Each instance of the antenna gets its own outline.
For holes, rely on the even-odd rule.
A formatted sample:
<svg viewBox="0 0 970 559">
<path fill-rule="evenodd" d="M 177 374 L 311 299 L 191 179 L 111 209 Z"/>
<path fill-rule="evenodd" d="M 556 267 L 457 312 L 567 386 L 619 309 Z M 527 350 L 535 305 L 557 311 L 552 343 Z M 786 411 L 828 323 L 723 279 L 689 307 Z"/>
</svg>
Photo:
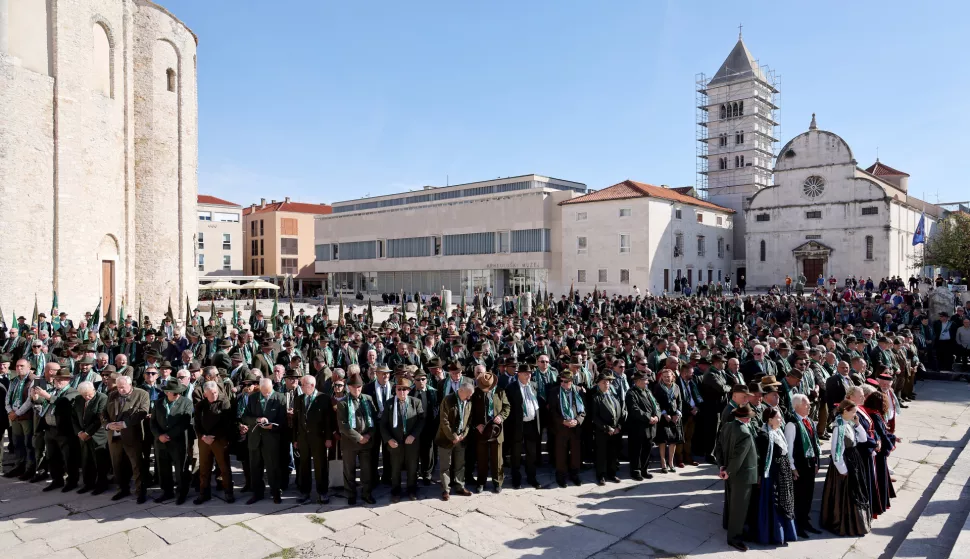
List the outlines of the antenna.
<svg viewBox="0 0 970 559">
<path fill-rule="evenodd" d="M 450 176 L 446 174 L 446 186 L 450 186 Z"/>
<path fill-rule="evenodd" d="M 876 161 L 878 164 L 879 160 L 879 148 L 877 145 L 876 150 L 877 154 Z"/>
</svg>

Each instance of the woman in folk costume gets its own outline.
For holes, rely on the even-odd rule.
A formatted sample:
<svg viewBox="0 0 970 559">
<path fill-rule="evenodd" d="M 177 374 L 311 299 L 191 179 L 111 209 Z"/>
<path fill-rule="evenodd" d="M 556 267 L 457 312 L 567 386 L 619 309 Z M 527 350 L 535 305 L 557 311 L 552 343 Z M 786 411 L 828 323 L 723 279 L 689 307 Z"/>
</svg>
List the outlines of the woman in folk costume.
<svg viewBox="0 0 970 559">
<path fill-rule="evenodd" d="M 661 465 L 658 473 L 676 472 L 674 465 L 674 456 L 677 445 L 683 443 L 682 410 L 681 394 L 679 388 L 674 381 L 674 372 L 669 369 L 663 369 L 659 376 L 659 381 L 654 388 L 654 396 L 658 404 L 661 415 L 655 440 L 658 446 Z"/>
<path fill-rule="evenodd" d="M 889 430 L 884 417 L 889 404 L 883 393 L 876 391 L 866 397 L 864 405 L 864 409 L 873 421 L 872 426 L 873 434 L 877 444 L 874 461 L 873 494 L 871 500 L 871 511 L 874 517 L 890 509 L 891 499 L 896 497 L 893 487 L 888 464 L 888 457 L 891 451 L 895 449 L 896 437 Z"/>
<path fill-rule="evenodd" d="M 881 512 L 877 505 L 877 497 L 878 493 L 875 487 L 875 457 L 876 449 L 879 444 L 875 434 L 873 420 L 863 406 L 866 395 L 866 388 L 861 386 L 850 388 L 845 397 L 856 405 L 857 418 L 859 425 L 866 433 L 866 441 L 857 442 L 856 448 L 860 461 L 860 472 L 863 477 L 861 481 L 866 493 L 869 497 L 869 511 L 872 519 L 876 519 Z M 870 393 L 874 390 L 869 385 Z"/>
<path fill-rule="evenodd" d="M 820 519 L 822 527 L 838 535 L 859 537 L 868 533 L 871 528 L 870 501 L 867 489 L 867 480 L 863 471 L 864 464 L 860 457 L 858 445 L 867 441 L 867 433 L 857 419 L 857 405 L 849 400 L 845 400 L 837 406 L 838 415 L 835 420 L 831 439 L 831 459 L 823 489 Z"/>
<path fill-rule="evenodd" d="M 787 546 L 788 542 L 797 540 L 794 519 L 794 497 L 793 474 L 788 457 L 789 450 L 784 432 L 782 414 L 777 408 L 767 407 L 762 416 L 764 427 L 756 437 L 756 443 L 760 460 L 758 501 L 750 504 L 757 509 L 756 525 L 748 525 L 751 538 L 764 545 L 773 544 Z"/>
</svg>

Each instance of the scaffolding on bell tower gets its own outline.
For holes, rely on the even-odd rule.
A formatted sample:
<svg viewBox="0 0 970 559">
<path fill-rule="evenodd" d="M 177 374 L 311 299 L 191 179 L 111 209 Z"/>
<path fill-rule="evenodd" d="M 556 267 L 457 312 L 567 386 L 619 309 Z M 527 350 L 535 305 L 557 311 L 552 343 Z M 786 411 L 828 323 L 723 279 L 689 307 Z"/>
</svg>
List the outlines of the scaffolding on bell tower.
<svg viewBox="0 0 970 559">
<path fill-rule="evenodd" d="M 697 192 L 705 200 L 710 189 L 719 189 L 752 184 L 759 189 L 770 185 L 777 150 L 780 76 L 768 67 L 755 63 L 754 71 L 748 70 L 731 73 L 720 73 L 711 81 L 704 72 L 695 75 L 696 155 Z"/>
</svg>

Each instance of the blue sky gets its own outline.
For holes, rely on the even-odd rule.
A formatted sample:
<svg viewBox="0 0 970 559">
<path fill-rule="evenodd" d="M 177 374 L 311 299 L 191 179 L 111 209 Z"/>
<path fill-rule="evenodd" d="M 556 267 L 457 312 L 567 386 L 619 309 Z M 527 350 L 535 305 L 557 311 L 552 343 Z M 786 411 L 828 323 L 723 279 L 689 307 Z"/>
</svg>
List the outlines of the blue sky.
<svg viewBox="0 0 970 559">
<path fill-rule="evenodd" d="M 159 0 L 199 35 L 199 190 L 246 205 L 262 197 L 323 202 L 530 173 L 578 181 L 598 189 L 626 179 L 676 186 L 695 184 L 694 77 L 700 71 L 712 76 L 737 40 L 739 22 L 752 55 L 780 74 L 780 143 L 807 129 L 813 111 L 820 126 L 845 138 L 863 168 L 875 161 L 877 147 L 881 161 L 911 174 L 911 194 L 945 202 L 970 199 L 964 176 L 951 170 L 964 159 L 963 133 L 970 128 L 965 98 L 970 86 L 965 43 L 970 30 L 970 2 L 935 2 L 931 10 L 910 2 L 815 1 L 802 3 L 526 0 L 460 1 L 349 1 Z"/>
</svg>

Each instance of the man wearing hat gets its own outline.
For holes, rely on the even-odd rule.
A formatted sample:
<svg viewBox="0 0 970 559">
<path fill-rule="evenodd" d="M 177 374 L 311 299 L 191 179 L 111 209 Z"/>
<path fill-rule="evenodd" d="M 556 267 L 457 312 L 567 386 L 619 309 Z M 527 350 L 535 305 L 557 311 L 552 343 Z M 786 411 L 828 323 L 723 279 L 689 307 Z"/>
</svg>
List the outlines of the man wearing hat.
<svg viewBox="0 0 970 559">
<path fill-rule="evenodd" d="M 465 475 L 465 439 L 471 428 L 471 419 L 472 407 L 469 401 L 475 390 L 473 380 L 465 378 L 461 380 L 458 389 L 444 396 L 440 410 L 440 420 L 435 439 L 438 451 L 438 460 L 440 464 L 442 499 L 446 501 L 450 498 L 449 490 L 453 490 L 457 495 L 468 496 L 472 494 L 464 487 Z"/>
<path fill-rule="evenodd" d="M 754 434 L 749 423 L 754 411 L 745 403 L 731 411 L 732 419 L 723 426 L 719 435 L 716 458 L 719 466 L 719 477 L 725 481 L 725 490 L 723 522 L 727 530 L 727 544 L 741 551 L 747 551 L 747 546 L 741 539 L 754 485 L 758 484 L 758 458 Z"/>
<path fill-rule="evenodd" d="M 539 401 L 535 384 L 531 379 L 533 370 L 528 364 L 517 364 L 515 380 L 506 385 L 505 394 L 508 401 L 510 410 L 506 425 L 506 436 L 510 443 L 511 472 L 513 487 L 517 489 L 521 486 L 521 465 L 523 451 L 525 454 L 525 467 L 527 483 L 538 489 L 540 485 L 536 476 L 537 448 L 538 438 L 541 431 L 540 424 Z"/>
<path fill-rule="evenodd" d="M 694 450 L 696 454 L 706 456 L 708 462 L 714 463 L 713 449 L 717 442 L 717 433 L 719 432 L 722 414 L 730 399 L 732 384 L 725 371 L 721 369 L 723 362 L 723 357 L 718 354 L 714 356 L 713 365 L 700 378 L 700 391 L 702 402 L 696 419 L 697 423 Z M 703 364 L 708 358 L 700 358 L 698 363 Z M 764 349 L 760 350 L 762 357 Z"/>
<path fill-rule="evenodd" d="M 660 407 L 651 392 L 647 387 L 650 376 L 646 371 L 639 371 L 633 374 L 634 386 L 625 394 L 626 401 L 627 419 L 626 426 L 629 439 L 630 464 L 631 478 L 636 481 L 641 481 L 645 478 L 649 479 L 653 477 L 647 468 L 660 415 Z"/>
<path fill-rule="evenodd" d="M 354 374 L 347 381 L 347 397 L 337 403 L 336 414 L 340 433 L 343 464 L 344 485 L 349 505 L 354 506 L 357 500 L 357 469 L 359 461 L 362 490 L 362 498 L 366 504 L 376 504 L 372 496 L 374 481 L 373 469 L 371 465 L 373 445 L 378 444 L 379 438 L 374 436 L 379 428 L 376 407 L 371 396 L 362 394 L 364 383 L 359 374 Z"/>
<path fill-rule="evenodd" d="M 417 500 L 417 484 L 420 442 L 425 422 L 425 411 L 420 401 L 409 394 L 414 384 L 407 375 L 398 375 L 395 384 L 395 397 L 386 403 L 387 408 L 380 421 L 382 438 L 389 450 L 391 465 L 392 502 L 399 502 L 401 494 L 401 477 L 402 467 L 406 471 L 408 497 L 412 500 Z"/>
<path fill-rule="evenodd" d="M 335 428 L 331 425 L 331 405 L 328 397 L 316 390 L 316 377 L 307 374 L 300 379 L 300 389 L 293 402 L 293 438 L 293 447 L 299 452 L 299 465 L 297 469 L 297 483 L 303 502 L 309 502 L 312 480 L 316 482 L 319 504 L 329 503 L 329 463 L 327 459 L 327 450 L 332 444 L 329 436 Z"/>
<path fill-rule="evenodd" d="M 170 378 L 162 387 L 164 398 L 155 404 L 151 417 L 150 428 L 153 436 L 156 461 L 156 471 L 163 494 L 154 500 L 159 504 L 174 497 L 178 506 L 185 501 L 189 488 L 188 454 L 187 449 L 189 442 L 189 431 L 192 425 L 193 408 L 191 400 L 184 396 L 186 387 L 175 378 Z"/>
<path fill-rule="evenodd" d="M 79 440 L 82 487 L 78 490 L 78 494 L 91 491 L 93 495 L 99 495 L 106 490 L 108 483 L 108 473 L 110 465 L 110 457 L 107 446 L 108 433 L 102 426 L 101 418 L 108 401 L 108 395 L 96 391 L 93 383 L 86 381 L 80 384 L 77 389 L 80 397 L 74 398 L 73 409 L 73 429 Z"/>
<path fill-rule="evenodd" d="M 252 504 L 263 499 L 265 488 L 263 476 L 265 470 L 273 501 L 277 504 L 281 503 L 281 492 L 280 485 L 283 467 L 281 461 L 283 441 L 281 434 L 287 422 L 287 411 L 286 402 L 282 394 L 274 391 L 272 379 L 263 377 L 259 382 L 258 391 L 249 396 L 241 419 L 247 428 L 247 434 L 251 477 L 250 481 L 253 494 L 246 504 Z"/>
<path fill-rule="evenodd" d="M 264 377 L 270 377 L 273 373 L 273 368 L 276 363 L 274 348 L 274 343 L 271 338 L 264 338 L 260 344 L 260 353 L 254 356 L 251 368 L 255 371 L 260 371 Z"/>
<path fill-rule="evenodd" d="M 793 395 L 800 393 L 800 386 L 803 376 L 802 371 L 797 368 L 791 368 L 784 378 L 781 382 L 782 385 L 779 391 L 781 396 L 780 405 L 781 410 L 786 423 L 794 421 L 794 416 Z"/>
<path fill-rule="evenodd" d="M 34 431 L 34 408 L 31 398 L 32 390 L 35 383 L 35 377 L 31 375 L 29 363 L 22 359 L 16 362 L 16 376 L 10 381 L 4 402 L 7 417 L 12 427 L 10 440 L 13 444 L 15 455 L 15 466 L 3 476 L 8 478 L 19 477 L 23 480 L 28 480 L 36 473 L 35 469 L 37 464 L 33 445 Z M 3 354 L 0 360 L 9 366 L 10 358 L 9 354 Z"/>
<path fill-rule="evenodd" d="M 472 410 L 471 422 L 476 432 L 477 483 L 474 491 L 479 494 L 483 488 L 491 466 L 491 475 L 494 493 L 500 493 L 504 477 L 502 446 L 504 439 L 504 423 L 510 415 L 510 406 L 504 392 L 497 388 L 497 380 L 493 374 L 476 365 L 476 390 L 471 398 Z"/>
<path fill-rule="evenodd" d="M 71 387 L 76 389 L 81 382 L 99 383 L 102 379 L 101 375 L 91 371 L 95 363 L 95 359 L 89 356 L 86 356 L 77 361 L 77 373 L 71 378 Z"/>
<path fill-rule="evenodd" d="M 228 371 L 232 369 L 232 361 L 228 352 L 232 347 L 232 343 L 227 339 L 222 339 L 217 344 L 217 350 L 211 357 L 208 364 L 215 367 L 225 369 Z"/>
<path fill-rule="evenodd" d="M 44 349 L 44 345 L 42 341 L 38 339 L 33 339 L 30 343 L 30 352 L 26 357 L 32 370 L 39 371 L 43 371 L 48 360 L 48 356 Z"/>
<path fill-rule="evenodd" d="M 78 395 L 77 390 L 70 385 L 72 374 L 65 369 L 59 369 L 54 376 L 52 384 L 48 389 L 34 388 L 34 402 L 40 405 L 39 415 L 44 436 L 48 470 L 53 481 L 43 491 L 51 491 L 62 487 L 63 493 L 77 489 L 80 463 L 80 446 L 73 422 L 73 401 Z M 65 473 L 67 477 L 66 485 L 64 479 Z"/>
<path fill-rule="evenodd" d="M 381 438 L 380 422 L 383 417 L 385 409 L 389 401 L 394 397 L 395 387 L 389 380 L 391 369 L 387 366 L 379 366 L 375 372 L 375 379 L 363 387 L 363 394 L 370 396 L 375 408 L 375 421 L 379 422 L 373 436 L 374 440 L 371 459 L 372 476 L 376 483 L 378 476 L 378 468 L 379 462 L 383 461 L 383 470 L 380 482 L 390 485 L 391 462 L 388 444 Z"/>
<path fill-rule="evenodd" d="M 414 388 L 411 392 L 410 396 L 418 400 L 425 414 L 425 423 L 419 441 L 419 475 L 426 486 L 430 485 L 432 475 L 436 461 L 436 455 L 434 441 L 438 425 L 439 403 L 439 394 L 430 383 L 427 372 L 419 369 L 414 376 Z M 427 363 L 434 369 L 440 369 L 440 360 L 436 357 Z"/>
<path fill-rule="evenodd" d="M 616 474 L 619 468 L 619 454 L 622 442 L 621 429 L 626 417 L 626 412 L 623 406 L 615 397 L 610 389 L 613 382 L 613 376 L 609 373 L 600 373 L 596 380 L 597 387 L 594 391 L 590 405 L 590 414 L 594 425 L 595 467 L 598 485 L 605 485 L 606 480 L 616 483 L 620 481 Z"/>
<path fill-rule="evenodd" d="M 149 414 L 150 400 L 148 394 L 143 389 L 133 387 L 131 377 L 120 375 L 116 380 L 116 389 L 109 394 L 107 404 L 102 416 L 102 424 L 109 433 L 108 447 L 112 462 L 112 468 L 119 490 L 111 500 L 119 500 L 130 495 L 129 482 L 133 475 L 138 504 L 145 502 L 146 479 L 148 472 L 142 458 L 142 449 L 144 437 L 144 420 Z"/>
</svg>

